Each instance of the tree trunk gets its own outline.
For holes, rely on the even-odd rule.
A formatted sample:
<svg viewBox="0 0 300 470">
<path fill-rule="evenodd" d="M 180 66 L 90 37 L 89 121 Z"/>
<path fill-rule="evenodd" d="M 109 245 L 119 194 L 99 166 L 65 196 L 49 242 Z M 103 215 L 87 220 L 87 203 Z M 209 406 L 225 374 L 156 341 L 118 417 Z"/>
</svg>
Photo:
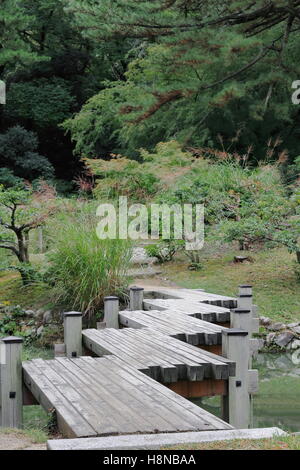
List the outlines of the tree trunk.
<svg viewBox="0 0 300 470">
<path fill-rule="evenodd" d="M 245 249 L 244 241 L 243 240 L 239 240 L 239 249 L 240 251 L 244 251 Z"/>
<path fill-rule="evenodd" d="M 18 258 L 20 263 L 29 263 L 28 244 L 28 233 L 26 234 L 21 233 L 23 232 L 17 232 L 18 248 Z"/>
<path fill-rule="evenodd" d="M 296 253 L 297 261 L 300 265 L 300 251 L 297 251 Z"/>
</svg>

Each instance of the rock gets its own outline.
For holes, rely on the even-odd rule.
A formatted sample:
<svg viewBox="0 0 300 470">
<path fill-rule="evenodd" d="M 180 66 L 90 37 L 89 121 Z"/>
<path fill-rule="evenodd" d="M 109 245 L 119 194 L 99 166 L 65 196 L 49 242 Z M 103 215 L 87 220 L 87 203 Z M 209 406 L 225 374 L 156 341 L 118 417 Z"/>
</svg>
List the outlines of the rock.
<svg viewBox="0 0 300 470">
<path fill-rule="evenodd" d="M 249 257 L 245 256 L 234 256 L 234 262 L 237 263 L 243 263 L 247 261 L 250 262 L 253 260 Z"/>
<path fill-rule="evenodd" d="M 295 350 L 300 348 L 300 341 L 299 339 L 295 339 L 289 344 L 290 348 L 291 349 Z"/>
<path fill-rule="evenodd" d="M 40 326 L 37 330 L 37 332 L 36 333 L 39 338 L 42 334 L 44 329 L 44 326 Z"/>
<path fill-rule="evenodd" d="M 281 347 L 285 347 L 291 342 L 294 337 L 294 334 L 288 331 L 276 336 L 276 338 L 274 340 L 275 344 L 276 344 Z"/>
<path fill-rule="evenodd" d="M 291 328 L 293 332 L 297 334 L 298 335 L 300 335 L 300 326 L 295 326 L 297 327 L 293 327 Z"/>
<path fill-rule="evenodd" d="M 135 247 L 133 250 L 133 254 L 131 260 L 131 264 L 136 265 L 150 265 L 154 264 L 158 262 L 158 259 L 154 257 L 149 257 L 146 250 L 144 248 L 140 247 Z"/>
<path fill-rule="evenodd" d="M 270 325 L 272 321 L 271 320 L 270 318 L 262 316 L 262 317 L 259 318 L 260 324 L 264 326 L 266 326 Z"/>
<path fill-rule="evenodd" d="M 276 336 L 276 334 L 274 333 L 269 333 L 266 338 L 266 343 L 268 344 L 272 343 L 274 339 Z"/>
<path fill-rule="evenodd" d="M 45 311 L 42 309 L 40 309 L 36 311 L 34 316 L 37 318 L 42 318 L 44 314 Z"/>
<path fill-rule="evenodd" d="M 28 317 L 34 317 L 36 313 L 35 311 L 31 310 L 25 310 L 25 315 Z"/>
<path fill-rule="evenodd" d="M 273 331 L 278 331 L 283 330 L 287 327 L 286 326 L 284 323 L 278 322 L 277 323 L 273 323 L 268 326 L 267 329 Z"/>
<path fill-rule="evenodd" d="M 294 322 L 296 323 L 291 323 L 286 326 L 289 328 L 294 328 L 300 325 L 300 323 L 298 322 Z"/>
<path fill-rule="evenodd" d="M 50 323 L 52 321 L 53 317 L 52 312 L 50 311 L 46 311 L 43 316 L 43 323 L 46 324 Z"/>
</svg>

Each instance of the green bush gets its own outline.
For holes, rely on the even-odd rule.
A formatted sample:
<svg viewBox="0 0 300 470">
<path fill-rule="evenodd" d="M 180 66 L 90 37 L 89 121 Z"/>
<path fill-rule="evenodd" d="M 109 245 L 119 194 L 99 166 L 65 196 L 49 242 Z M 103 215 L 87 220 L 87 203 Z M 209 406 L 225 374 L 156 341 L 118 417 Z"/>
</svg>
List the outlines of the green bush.
<svg viewBox="0 0 300 470">
<path fill-rule="evenodd" d="M 149 256 L 158 258 L 159 262 L 162 263 L 172 261 L 177 252 L 181 250 L 183 246 L 183 242 L 174 240 L 161 240 L 158 244 L 154 244 L 150 245 L 145 248 Z"/>
<path fill-rule="evenodd" d="M 96 209 L 93 204 L 85 204 L 75 214 L 62 216 L 56 220 L 56 224 L 52 227 L 53 235 L 53 245 L 49 255 L 50 267 L 44 279 L 53 285 L 55 300 L 69 309 L 81 311 L 92 320 L 103 304 L 103 298 L 108 295 L 122 295 L 128 282 L 126 275 L 132 253 L 131 244 L 124 240 L 100 240 L 96 233 Z"/>
</svg>

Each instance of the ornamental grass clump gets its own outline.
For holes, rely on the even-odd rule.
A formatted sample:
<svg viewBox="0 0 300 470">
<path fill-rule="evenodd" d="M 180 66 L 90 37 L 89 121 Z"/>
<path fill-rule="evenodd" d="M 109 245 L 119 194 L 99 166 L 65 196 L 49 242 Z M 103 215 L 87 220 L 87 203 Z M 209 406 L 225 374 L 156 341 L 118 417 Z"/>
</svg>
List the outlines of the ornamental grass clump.
<svg viewBox="0 0 300 470">
<path fill-rule="evenodd" d="M 56 301 L 70 309 L 81 311 L 91 319 L 102 309 L 104 297 L 108 295 L 123 295 L 128 284 L 127 272 L 132 254 L 131 244 L 128 240 L 111 239 L 101 240 L 97 237 L 96 228 L 96 211 L 92 204 L 85 204 L 76 214 L 61 216 L 53 228 L 53 246 L 49 257 L 50 265 L 48 281 L 54 286 Z"/>
</svg>

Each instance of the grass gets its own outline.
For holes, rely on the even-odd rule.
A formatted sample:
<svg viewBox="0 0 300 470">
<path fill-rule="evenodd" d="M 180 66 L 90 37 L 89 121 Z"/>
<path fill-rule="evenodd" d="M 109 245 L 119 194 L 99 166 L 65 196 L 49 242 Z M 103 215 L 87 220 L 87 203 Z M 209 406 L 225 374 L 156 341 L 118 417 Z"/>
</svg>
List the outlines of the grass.
<svg viewBox="0 0 300 470">
<path fill-rule="evenodd" d="M 300 299 L 299 292 L 300 284 L 294 272 L 295 256 L 288 253 L 286 249 L 280 248 L 255 252 L 242 252 L 246 256 L 251 256 L 254 262 L 241 264 L 234 263 L 233 258 L 238 252 L 231 249 L 225 253 L 220 253 L 204 261 L 204 268 L 200 271 L 189 271 L 185 259 L 179 258 L 173 262 L 162 265 L 163 275 L 181 287 L 190 288 L 203 288 L 210 292 L 232 296 L 236 296 L 239 284 L 249 283 L 253 285 L 254 293 L 254 301 L 259 307 L 259 316 L 268 316 L 274 320 L 288 322 L 300 319 Z"/>
<path fill-rule="evenodd" d="M 20 276 L 14 273 L 4 272 L 0 278 L 0 302 L 8 302 L 12 305 L 19 305 L 24 308 L 29 309 L 37 309 L 41 308 L 46 309 L 53 307 L 54 301 L 51 295 L 51 290 L 49 290 L 49 286 L 42 283 L 38 283 L 26 286 L 23 285 Z"/>
<path fill-rule="evenodd" d="M 221 441 L 208 443 L 204 443 L 198 444 L 193 443 L 185 445 L 164 447 L 164 448 L 160 450 L 300 450 L 300 436 L 289 435 L 291 436 L 287 436 L 270 439 L 251 440 L 245 439 L 241 439 L 226 441 Z"/>
<path fill-rule="evenodd" d="M 38 405 L 32 406 L 25 406 L 23 409 L 23 413 L 24 427 L 26 432 L 30 434 L 30 433 L 37 434 L 37 437 L 41 432 L 41 436 L 48 436 L 49 417 L 42 407 Z M 54 355 L 52 350 L 46 349 L 42 349 L 30 346 L 23 349 L 23 354 L 22 361 L 38 358 L 45 359 L 52 359 Z"/>
</svg>

